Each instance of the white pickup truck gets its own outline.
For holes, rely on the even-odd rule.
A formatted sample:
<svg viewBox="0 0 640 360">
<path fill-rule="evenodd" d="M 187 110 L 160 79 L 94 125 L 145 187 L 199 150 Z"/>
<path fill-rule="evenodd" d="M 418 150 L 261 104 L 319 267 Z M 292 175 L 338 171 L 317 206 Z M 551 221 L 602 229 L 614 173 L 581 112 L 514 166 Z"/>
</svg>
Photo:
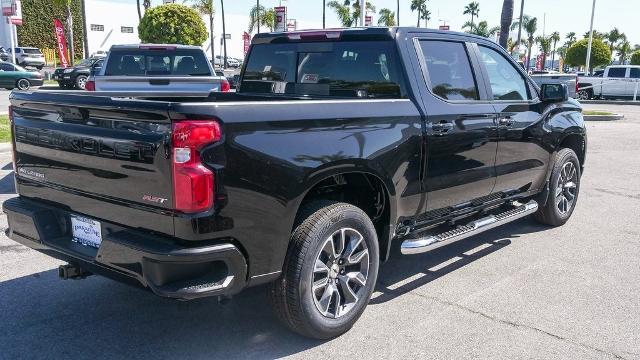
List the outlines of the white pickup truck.
<svg viewBox="0 0 640 360">
<path fill-rule="evenodd" d="M 585 100 L 593 98 L 631 98 L 640 99 L 640 65 L 615 65 L 607 67 L 601 77 L 580 77 L 576 99 Z"/>
</svg>

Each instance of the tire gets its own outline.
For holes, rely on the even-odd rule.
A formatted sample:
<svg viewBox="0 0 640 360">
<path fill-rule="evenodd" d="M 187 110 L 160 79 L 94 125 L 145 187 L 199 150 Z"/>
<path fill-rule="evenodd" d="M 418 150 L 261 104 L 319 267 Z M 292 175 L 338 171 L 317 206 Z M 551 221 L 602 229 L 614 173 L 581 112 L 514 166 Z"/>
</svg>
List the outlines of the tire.
<svg viewBox="0 0 640 360">
<path fill-rule="evenodd" d="M 579 100 L 588 100 L 592 98 L 593 96 L 593 92 L 591 89 L 588 89 L 584 90 L 579 90 L 576 94 L 576 99 Z"/>
<path fill-rule="evenodd" d="M 86 75 L 78 75 L 75 80 L 74 84 L 75 88 L 82 90 L 85 90 L 86 82 L 88 78 Z"/>
<path fill-rule="evenodd" d="M 44 66 L 36 66 L 37 71 L 38 70 L 42 70 Z"/>
<path fill-rule="evenodd" d="M 548 192 L 545 206 L 539 208 L 534 216 L 537 221 L 543 224 L 554 226 L 559 226 L 565 224 L 571 216 L 577 203 L 580 187 L 581 170 L 579 159 L 573 150 L 564 147 L 556 154 L 552 172 L 550 179 Z"/>
<path fill-rule="evenodd" d="M 20 90 L 24 91 L 28 90 L 31 86 L 31 84 L 28 79 L 24 78 L 23 78 L 16 80 L 16 88 L 18 88 Z"/>
<path fill-rule="evenodd" d="M 379 264 L 378 240 L 374 226 L 368 216 L 360 209 L 350 204 L 327 201 L 319 201 L 309 204 L 303 211 L 293 231 L 281 277 L 269 286 L 268 294 L 269 300 L 278 319 L 292 330 L 304 336 L 319 339 L 329 339 L 340 335 L 348 331 L 364 312 L 375 286 Z M 328 254 L 336 252 L 340 254 L 335 262 Z M 345 244 L 340 252 L 340 242 Z"/>
</svg>

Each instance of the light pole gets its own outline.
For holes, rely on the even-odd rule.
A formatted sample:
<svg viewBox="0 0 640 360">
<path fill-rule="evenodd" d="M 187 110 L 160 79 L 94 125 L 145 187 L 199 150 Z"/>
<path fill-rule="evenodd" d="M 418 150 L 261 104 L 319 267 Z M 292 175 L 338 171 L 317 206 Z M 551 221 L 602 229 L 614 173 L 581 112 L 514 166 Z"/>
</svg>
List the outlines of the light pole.
<svg viewBox="0 0 640 360">
<path fill-rule="evenodd" d="M 260 33 L 260 24 L 261 20 L 260 15 L 260 4 L 259 0 L 257 0 L 256 11 L 257 15 L 257 33 Z"/>
<path fill-rule="evenodd" d="M 323 0 L 323 29 L 327 28 L 326 27 L 326 0 Z"/>
<path fill-rule="evenodd" d="M 360 26 L 364 27 L 365 25 L 365 20 L 366 4 L 366 0 L 360 0 L 360 11 L 361 9 L 360 16 Z"/>
<path fill-rule="evenodd" d="M 586 58 L 586 67 L 585 71 L 588 75 L 589 74 L 590 66 L 590 59 L 592 46 L 593 38 L 593 26 L 595 10 L 596 0 L 593 0 L 591 19 L 590 26 L 589 35 L 589 39 Z"/>
<path fill-rule="evenodd" d="M 523 13 L 524 5 L 524 0 L 521 0 L 521 5 L 518 28 L 518 32 L 516 46 L 518 53 L 518 57 L 520 54 L 520 49 L 522 30 Z M 529 64 L 526 64 L 526 69 L 528 69 Z"/>
<path fill-rule="evenodd" d="M 397 0 L 397 26 L 400 26 L 400 0 Z"/>
</svg>

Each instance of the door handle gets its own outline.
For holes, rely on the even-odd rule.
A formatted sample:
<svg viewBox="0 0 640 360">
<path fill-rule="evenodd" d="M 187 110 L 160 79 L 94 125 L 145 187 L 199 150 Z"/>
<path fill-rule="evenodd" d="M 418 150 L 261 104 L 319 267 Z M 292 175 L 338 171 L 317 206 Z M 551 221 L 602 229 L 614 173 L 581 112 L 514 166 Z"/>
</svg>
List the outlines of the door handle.
<svg viewBox="0 0 640 360">
<path fill-rule="evenodd" d="M 438 135 L 444 135 L 446 134 L 454 128 L 454 124 L 449 122 L 446 122 L 442 121 L 444 122 L 434 123 L 431 127 L 433 132 Z"/>
<path fill-rule="evenodd" d="M 498 117 L 498 125 L 503 126 L 511 126 L 513 123 L 513 119 L 509 116 Z"/>
</svg>

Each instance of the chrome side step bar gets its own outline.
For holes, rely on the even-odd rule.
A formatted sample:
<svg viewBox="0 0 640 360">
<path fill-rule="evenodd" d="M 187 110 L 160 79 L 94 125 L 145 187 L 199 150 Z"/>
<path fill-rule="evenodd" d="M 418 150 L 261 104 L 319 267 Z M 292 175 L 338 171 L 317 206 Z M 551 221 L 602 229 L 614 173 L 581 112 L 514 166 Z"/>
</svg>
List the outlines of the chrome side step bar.
<svg viewBox="0 0 640 360">
<path fill-rule="evenodd" d="M 516 220 L 531 214 L 538 210 L 538 203 L 532 200 L 527 203 L 518 205 L 513 209 L 498 214 L 485 217 L 441 234 L 431 235 L 424 237 L 408 239 L 404 240 L 401 245 L 401 253 L 404 255 L 418 254 L 430 251 L 449 244 L 472 236 Z"/>
</svg>

